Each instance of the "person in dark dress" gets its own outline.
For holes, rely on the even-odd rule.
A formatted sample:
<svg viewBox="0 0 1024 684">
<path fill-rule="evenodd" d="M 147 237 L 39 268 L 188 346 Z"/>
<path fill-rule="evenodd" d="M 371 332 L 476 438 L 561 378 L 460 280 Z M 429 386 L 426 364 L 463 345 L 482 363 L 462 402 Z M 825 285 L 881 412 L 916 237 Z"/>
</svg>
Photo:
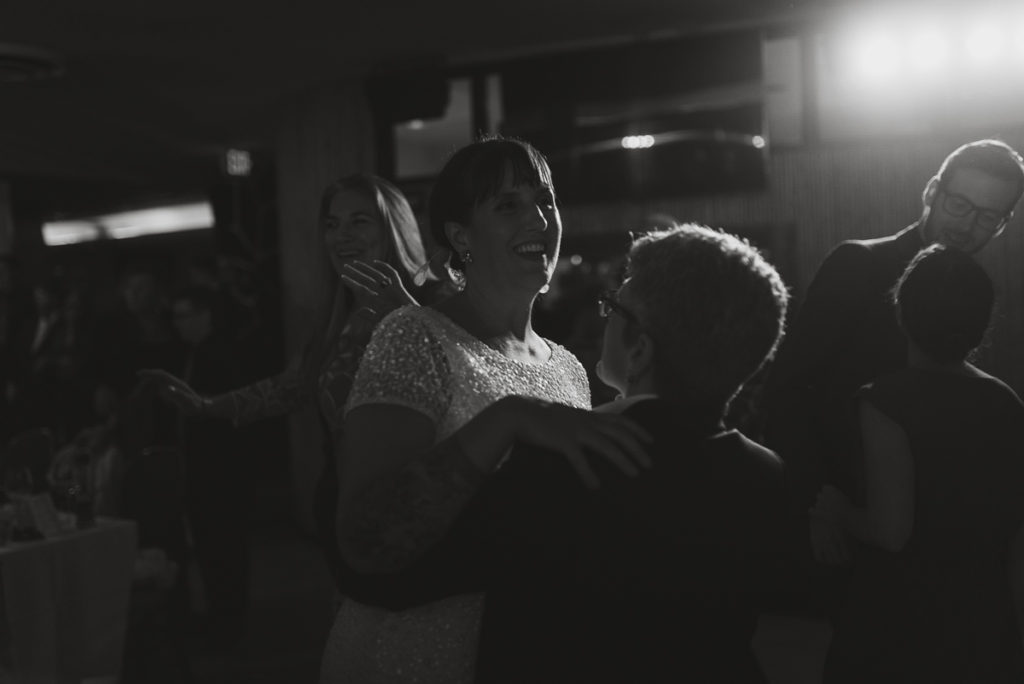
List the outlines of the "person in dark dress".
<svg viewBox="0 0 1024 684">
<path fill-rule="evenodd" d="M 924 189 L 922 214 L 918 221 L 892 236 L 869 240 L 853 240 L 841 243 L 823 261 L 809 287 L 801 309 L 770 371 L 763 401 L 765 416 L 765 441 L 786 460 L 808 505 L 823 482 L 837 484 L 853 497 L 858 478 L 850 459 L 849 409 L 853 396 L 864 383 L 907 366 L 906 346 L 895 317 L 890 292 L 912 258 L 925 246 L 938 243 L 975 255 L 1005 228 L 1024 190 L 1024 163 L 1016 151 L 998 140 L 981 140 L 962 146 L 949 155 Z"/>
<path fill-rule="evenodd" d="M 842 242 L 825 258 L 811 282 L 795 320 L 767 376 L 760 402 L 764 442 L 786 461 L 790 482 L 792 512 L 807 529 L 806 512 L 824 483 L 834 484 L 857 502 L 862 498 L 863 476 L 858 457 L 854 396 L 860 387 L 881 375 L 907 367 L 906 345 L 895 316 L 890 293 L 909 262 L 922 247 L 935 243 L 947 245 L 967 254 L 977 253 L 1005 228 L 1024 190 L 1024 162 L 1015 150 L 998 140 L 979 140 L 953 150 L 923 189 L 921 218 L 891 237 Z M 795 596 L 804 593 L 791 612 L 832 616 L 841 599 L 853 546 L 845 535 L 820 520 L 809 521 L 814 550 L 793 573 Z"/>
<path fill-rule="evenodd" d="M 963 253 L 937 245 L 923 250 L 911 263 L 898 284 L 895 301 L 908 342 L 909 368 L 876 379 L 858 393 L 866 489 L 865 506 L 855 505 L 835 487 L 825 486 L 812 514 L 831 518 L 865 544 L 855 563 L 848 595 L 839 616 L 826 664 L 825 682 L 995 683 L 1024 681 L 1024 654 L 1020 628 L 1024 598 L 1024 404 L 1008 386 L 969 364 L 967 357 L 982 341 L 993 307 L 993 286 L 983 269 Z"/>
<path fill-rule="evenodd" d="M 595 450 L 576 462 L 573 449 L 592 442 L 575 418 L 580 409 L 552 405 L 535 412 L 528 429 L 510 436 L 497 408 L 482 413 L 478 432 L 464 431 L 380 482 L 367 494 L 359 512 L 342 520 L 339 543 L 348 562 L 361 573 L 347 584 L 357 600 L 397 610 L 469 591 L 486 591 L 476 672 L 477 682 L 765 682 L 750 646 L 758 613 L 778 583 L 786 504 L 783 463 L 772 452 L 722 424 L 728 402 L 771 354 L 780 338 L 788 294 L 779 276 L 751 247 L 733 236 L 697 226 L 683 226 L 639 238 L 631 249 L 629 274 L 620 290 L 600 298 L 606 323 L 599 376 L 626 397 L 596 410 L 628 417 L 649 434 L 647 469 L 629 468 Z M 517 443 L 507 461 L 483 456 L 493 451 L 477 447 L 494 439 Z"/>
</svg>

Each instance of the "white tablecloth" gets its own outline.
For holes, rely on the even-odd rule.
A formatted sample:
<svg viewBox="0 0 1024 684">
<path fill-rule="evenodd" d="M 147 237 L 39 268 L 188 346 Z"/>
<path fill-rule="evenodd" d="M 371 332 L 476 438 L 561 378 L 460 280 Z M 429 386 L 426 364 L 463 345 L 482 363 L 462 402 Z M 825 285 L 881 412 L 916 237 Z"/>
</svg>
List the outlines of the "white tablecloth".
<svg viewBox="0 0 1024 684">
<path fill-rule="evenodd" d="M 121 668 L 134 564 L 137 553 L 137 533 L 135 522 L 101 518 L 95 528 L 71 532 L 55 538 L 0 547 L 0 683 L 39 684 L 77 682 L 89 677 L 117 675 Z"/>
</svg>

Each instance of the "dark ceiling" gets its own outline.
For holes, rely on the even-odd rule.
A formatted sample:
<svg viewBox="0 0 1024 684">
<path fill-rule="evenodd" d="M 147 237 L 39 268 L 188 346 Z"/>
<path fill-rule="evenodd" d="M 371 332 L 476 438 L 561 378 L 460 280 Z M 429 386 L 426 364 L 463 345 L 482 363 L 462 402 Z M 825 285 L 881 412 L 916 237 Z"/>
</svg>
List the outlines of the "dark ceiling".
<svg viewBox="0 0 1024 684">
<path fill-rule="evenodd" d="M 65 73 L 56 79 L 0 85 L 0 178 L 11 179 L 15 194 L 41 204 L 60 205 L 60 198 L 74 192 L 119 192 L 126 188 L 184 189 L 202 186 L 216 169 L 216 158 L 229 145 L 269 149 L 281 105 L 310 87 L 364 74 L 375 66 L 437 54 L 456 64 L 592 41 L 695 32 L 737 25 L 768 25 L 797 21 L 840 6 L 838 0 L 528 0 L 512 3 L 488 3 L 477 0 L 404 1 L 400 0 L 342 0 L 330 3 L 232 0 L 177 0 L 157 3 L 134 0 L 36 0 L 6 4 L 0 12 L 0 44 L 31 45 L 61 55 Z"/>
</svg>

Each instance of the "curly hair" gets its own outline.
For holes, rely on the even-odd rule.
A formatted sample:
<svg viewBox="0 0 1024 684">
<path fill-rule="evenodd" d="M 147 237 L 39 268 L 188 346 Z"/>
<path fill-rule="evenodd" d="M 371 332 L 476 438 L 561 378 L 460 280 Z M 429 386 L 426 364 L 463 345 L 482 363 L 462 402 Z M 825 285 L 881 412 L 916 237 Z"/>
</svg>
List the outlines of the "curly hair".
<svg viewBox="0 0 1024 684">
<path fill-rule="evenodd" d="M 686 224 L 643 235 L 635 240 L 629 252 L 627 271 L 631 296 L 643 329 L 653 339 L 656 383 L 660 394 L 693 402 L 727 404 L 747 380 L 774 354 L 781 339 L 790 294 L 776 270 L 751 244 L 736 236 L 700 225 Z"/>
</svg>

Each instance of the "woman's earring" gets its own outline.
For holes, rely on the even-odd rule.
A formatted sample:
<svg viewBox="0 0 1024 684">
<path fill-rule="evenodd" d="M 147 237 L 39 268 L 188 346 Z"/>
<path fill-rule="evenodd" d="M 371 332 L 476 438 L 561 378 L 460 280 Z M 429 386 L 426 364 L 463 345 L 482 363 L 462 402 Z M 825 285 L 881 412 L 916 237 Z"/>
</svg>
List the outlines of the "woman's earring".
<svg viewBox="0 0 1024 684">
<path fill-rule="evenodd" d="M 472 256 L 470 251 L 466 249 L 466 252 L 460 257 L 463 263 L 468 266 L 472 263 Z"/>
</svg>

